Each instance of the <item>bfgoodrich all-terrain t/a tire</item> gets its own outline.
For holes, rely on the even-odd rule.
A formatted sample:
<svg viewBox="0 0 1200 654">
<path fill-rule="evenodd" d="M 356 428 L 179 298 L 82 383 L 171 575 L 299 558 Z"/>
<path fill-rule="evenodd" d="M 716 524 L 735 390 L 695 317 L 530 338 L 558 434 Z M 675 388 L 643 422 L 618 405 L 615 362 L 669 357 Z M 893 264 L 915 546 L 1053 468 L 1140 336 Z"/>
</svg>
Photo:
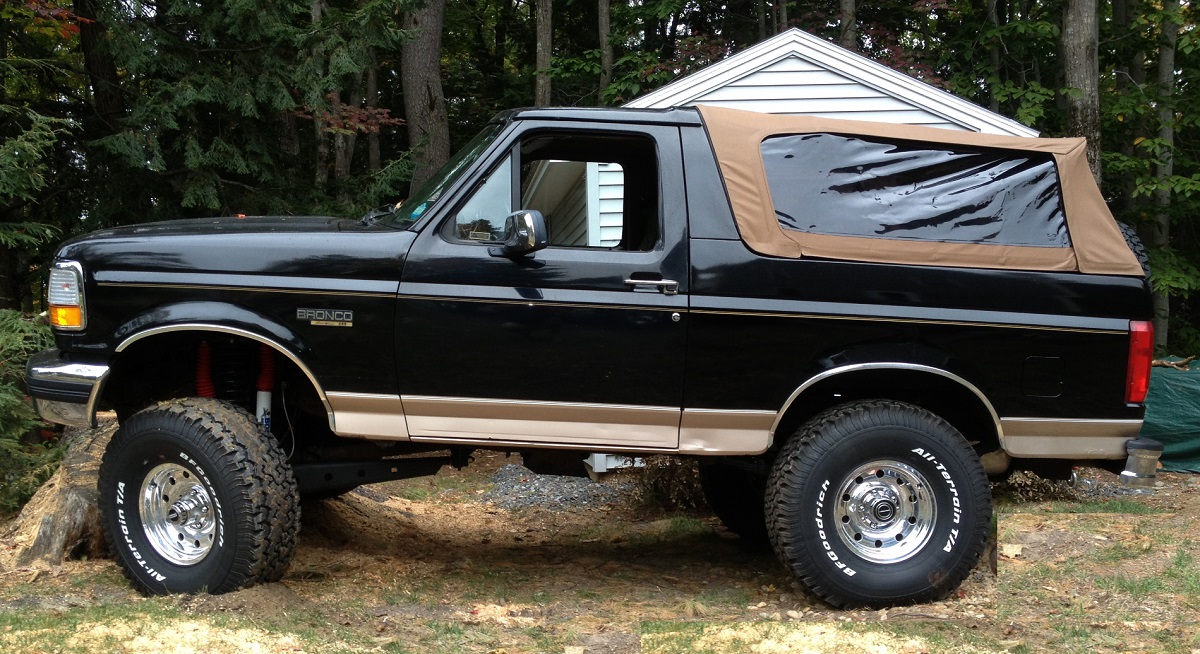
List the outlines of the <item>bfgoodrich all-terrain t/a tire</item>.
<svg viewBox="0 0 1200 654">
<path fill-rule="evenodd" d="M 938 600 L 959 586 L 976 564 L 984 549 L 992 511 L 989 482 L 975 452 L 957 430 L 936 415 L 911 404 L 889 401 L 862 401 L 832 408 L 807 423 L 781 449 L 768 480 L 766 506 L 768 532 L 777 555 L 811 591 L 837 607 L 882 606 Z"/>
<path fill-rule="evenodd" d="M 186 399 L 160 403 L 129 417 L 114 436 L 104 454 L 99 473 L 99 503 L 102 525 L 111 548 L 126 576 L 143 591 L 152 594 L 209 592 L 222 593 L 281 578 L 292 555 L 299 527 L 299 504 L 296 482 L 275 439 L 260 430 L 250 413 L 228 403 L 211 399 Z"/>
</svg>

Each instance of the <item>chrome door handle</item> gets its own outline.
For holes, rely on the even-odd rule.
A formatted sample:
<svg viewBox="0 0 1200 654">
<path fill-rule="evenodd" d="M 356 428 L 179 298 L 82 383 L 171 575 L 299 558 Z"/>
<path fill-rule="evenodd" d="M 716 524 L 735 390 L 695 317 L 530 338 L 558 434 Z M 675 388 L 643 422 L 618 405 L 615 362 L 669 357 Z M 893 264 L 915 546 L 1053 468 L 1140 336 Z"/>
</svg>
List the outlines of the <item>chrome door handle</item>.
<svg viewBox="0 0 1200 654">
<path fill-rule="evenodd" d="M 653 287 L 659 291 L 666 295 L 676 295 L 678 292 L 678 281 L 669 280 L 625 279 L 625 285 L 633 287 L 635 291 L 639 287 Z"/>
</svg>

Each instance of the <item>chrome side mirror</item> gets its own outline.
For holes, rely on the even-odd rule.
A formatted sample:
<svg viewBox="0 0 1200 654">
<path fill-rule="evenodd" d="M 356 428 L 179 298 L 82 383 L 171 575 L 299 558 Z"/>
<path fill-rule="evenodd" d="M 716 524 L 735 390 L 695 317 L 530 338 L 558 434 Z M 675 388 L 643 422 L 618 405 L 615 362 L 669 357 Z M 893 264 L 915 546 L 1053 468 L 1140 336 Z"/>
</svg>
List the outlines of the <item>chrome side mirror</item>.
<svg viewBox="0 0 1200 654">
<path fill-rule="evenodd" d="M 548 232 L 543 215 L 538 210 L 520 210 L 508 215 L 505 220 L 505 231 L 500 246 L 489 247 L 489 255 L 498 257 L 519 258 L 544 248 L 548 245 Z"/>
</svg>

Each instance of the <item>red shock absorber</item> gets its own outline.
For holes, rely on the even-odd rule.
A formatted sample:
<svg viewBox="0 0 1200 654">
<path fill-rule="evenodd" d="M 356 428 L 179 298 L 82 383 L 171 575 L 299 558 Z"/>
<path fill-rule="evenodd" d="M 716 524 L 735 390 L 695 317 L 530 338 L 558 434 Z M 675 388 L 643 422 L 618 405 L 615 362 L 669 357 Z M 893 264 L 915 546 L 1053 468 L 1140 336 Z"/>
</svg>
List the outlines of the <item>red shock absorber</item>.
<svg viewBox="0 0 1200 654">
<path fill-rule="evenodd" d="M 196 392 L 198 397 L 211 398 L 215 397 L 215 388 L 212 380 L 211 359 L 211 350 L 208 341 L 201 341 L 198 346 L 197 351 L 196 374 Z"/>
<path fill-rule="evenodd" d="M 269 430 L 271 421 L 271 392 L 275 383 L 275 365 L 273 348 L 265 344 L 260 344 L 259 378 L 257 382 L 256 419 Z"/>
<path fill-rule="evenodd" d="M 271 391 L 275 383 L 275 366 L 274 353 L 272 348 L 265 344 L 260 344 L 260 360 L 259 375 L 257 383 L 257 391 Z"/>
</svg>

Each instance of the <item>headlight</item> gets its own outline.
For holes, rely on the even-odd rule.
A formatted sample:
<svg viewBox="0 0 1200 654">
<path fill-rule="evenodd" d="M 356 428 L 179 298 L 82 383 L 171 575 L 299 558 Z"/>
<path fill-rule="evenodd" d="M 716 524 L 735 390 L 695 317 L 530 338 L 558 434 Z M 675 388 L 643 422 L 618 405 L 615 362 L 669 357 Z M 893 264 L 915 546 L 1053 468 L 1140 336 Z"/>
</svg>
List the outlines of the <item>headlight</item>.
<svg viewBox="0 0 1200 654">
<path fill-rule="evenodd" d="M 48 296 L 49 316 L 52 327 L 63 330 L 78 331 L 86 327 L 86 319 L 83 286 L 83 270 L 79 263 L 72 261 L 58 261 L 50 271 L 48 286 Z"/>
</svg>

